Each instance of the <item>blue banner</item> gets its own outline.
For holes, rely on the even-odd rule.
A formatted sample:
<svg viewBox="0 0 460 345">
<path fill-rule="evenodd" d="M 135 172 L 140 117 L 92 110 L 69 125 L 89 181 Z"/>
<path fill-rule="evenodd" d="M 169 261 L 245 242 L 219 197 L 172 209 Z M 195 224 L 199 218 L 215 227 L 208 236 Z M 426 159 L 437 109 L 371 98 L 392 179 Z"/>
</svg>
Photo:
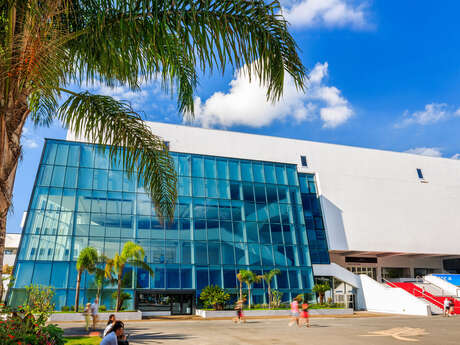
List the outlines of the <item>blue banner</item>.
<svg viewBox="0 0 460 345">
<path fill-rule="evenodd" d="M 460 286 L 460 274 L 431 274 L 445 280 L 450 283 L 457 286 Z"/>
</svg>

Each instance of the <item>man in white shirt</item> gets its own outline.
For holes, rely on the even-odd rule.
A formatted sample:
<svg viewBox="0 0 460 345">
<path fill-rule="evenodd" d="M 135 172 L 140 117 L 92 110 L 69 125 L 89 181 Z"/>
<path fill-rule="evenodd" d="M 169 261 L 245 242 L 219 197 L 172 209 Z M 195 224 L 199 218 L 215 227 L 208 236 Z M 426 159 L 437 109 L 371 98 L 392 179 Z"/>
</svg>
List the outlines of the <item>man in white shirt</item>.
<svg viewBox="0 0 460 345">
<path fill-rule="evenodd" d="M 446 297 L 444 300 L 443 305 L 444 309 L 443 307 L 443 313 L 444 311 L 443 315 L 445 316 L 449 316 L 449 312 L 450 302 L 448 298 Z"/>
<path fill-rule="evenodd" d="M 98 300 L 97 297 L 91 305 L 91 313 L 93 324 L 93 329 L 96 329 L 96 327 L 98 316 L 98 311 L 99 307 Z"/>
<path fill-rule="evenodd" d="M 105 336 L 101 342 L 100 345 L 118 345 L 118 337 L 122 337 L 124 333 L 124 326 L 123 322 L 119 321 L 116 321 L 112 327 L 112 331 Z"/>
</svg>

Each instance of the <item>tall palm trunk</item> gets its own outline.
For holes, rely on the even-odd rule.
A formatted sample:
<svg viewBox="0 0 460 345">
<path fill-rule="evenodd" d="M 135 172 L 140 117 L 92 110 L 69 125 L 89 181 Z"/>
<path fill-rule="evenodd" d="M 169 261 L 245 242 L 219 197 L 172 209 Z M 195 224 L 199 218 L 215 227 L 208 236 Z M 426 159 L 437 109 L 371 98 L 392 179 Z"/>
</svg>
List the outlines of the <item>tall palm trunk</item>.
<svg viewBox="0 0 460 345">
<path fill-rule="evenodd" d="M 271 309 L 271 287 L 269 282 L 267 284 L 268 290 L 268 294 L 269 302 L 268 300 L 269 309 Z"/>
<path fill-rule="evenodd" d="M 117 292 L 116 311 L 118 312 L 120 310 L 121 306 L 120 304 L 121 300 L 121 294 L 122 278 L 122 274 L 123 270 L 121 268 L 119 275 L 118 273 L 117 291 Z"/>
<path fill-rule="evenodd" d="M 242 302 L 243 298 L 242 290 L 243 288 L 243 282 L 241 281 L 239 281 L 240 287 L 239 293 L 240 295 L 240 299 Z"/>
<path fill-rule="evenodd" d="M 249 309 L 251 309 L 251 296 L 252 298 L 251 291 L 251 286 L 252 285 L 248 284 L 248 297 Z"/>
<path fill-rule="evenodd" d="M 11 92 L 7 97 L 3 98 L 3 94 L 0 94 L 0 278 L 2 277 L 3 271 L 3 264 L 7 217 L 9 211 L 12 203 L 12 196 L 16 172 L 21 152 L 20 140 L 25 120 L 29 114 L 27 103 L 27 95 L 22 95 L 18 98 Z M 3 284 L 0 284 L 0 295 L 3 295 Z"/>
<path fill-rule="evenodd" d="M 80 270 L 78 271 L 77 280 L 76 288 L 75 303 L 75 312 L 78 312 L 79 304 L 79 298 L 80 288 L 81 278 L 83 271 L 84 270 Z"/>
</svg>

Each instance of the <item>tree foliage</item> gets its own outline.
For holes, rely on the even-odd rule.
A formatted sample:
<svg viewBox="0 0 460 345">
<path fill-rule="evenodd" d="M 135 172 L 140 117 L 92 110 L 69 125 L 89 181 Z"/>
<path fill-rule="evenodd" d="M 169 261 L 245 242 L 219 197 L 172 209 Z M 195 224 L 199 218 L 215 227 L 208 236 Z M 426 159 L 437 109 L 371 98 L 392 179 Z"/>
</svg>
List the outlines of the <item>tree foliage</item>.
<svg viewBox="0 0 460 345">
<path fill-rule="evenodd" d="M 324 282 L 326 283 L 319 283 L 315 284 L 312 290 L 314 292 L 319 296 L 320 300 L 320 304 L 323 304 L 324 302 L 325 293 L 331 289 L 331 288 L 328 282 Z"/>
<path fill-rule="evenodd" d="M 222 310 L 226 302 L 230 299 L 230 295 L 223 289 L 217 285 L 209 285 L 202 289 L 200 296 L 200 299 L 206 307 L 212 306 L 216 310 Z"/>
</svg>

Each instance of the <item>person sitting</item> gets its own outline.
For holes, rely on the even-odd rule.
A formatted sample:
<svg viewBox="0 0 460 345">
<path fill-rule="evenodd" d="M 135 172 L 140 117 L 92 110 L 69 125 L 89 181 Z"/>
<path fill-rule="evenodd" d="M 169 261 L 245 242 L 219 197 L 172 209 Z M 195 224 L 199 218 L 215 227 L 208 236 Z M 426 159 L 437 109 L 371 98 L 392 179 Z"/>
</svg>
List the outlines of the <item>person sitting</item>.
<svg viewBox="0 0 460 345">
<path fill-rule="evenodd" d="M 105 330 L 104 328 L 103 337 L 104 337 L 110 332 L 113 326 L 116 321 L 115 315 L 114 314 L 110 314 L 107 324 Z"/>
<path fill-rule="evenodd" d="M 118 345 L 118 339 L 120 338 L 124 338 L 124 325 L 122 321 L 115 321 L 111 330 L 102 340 L 100 344 L 101 345 Z"/>
</svg>

